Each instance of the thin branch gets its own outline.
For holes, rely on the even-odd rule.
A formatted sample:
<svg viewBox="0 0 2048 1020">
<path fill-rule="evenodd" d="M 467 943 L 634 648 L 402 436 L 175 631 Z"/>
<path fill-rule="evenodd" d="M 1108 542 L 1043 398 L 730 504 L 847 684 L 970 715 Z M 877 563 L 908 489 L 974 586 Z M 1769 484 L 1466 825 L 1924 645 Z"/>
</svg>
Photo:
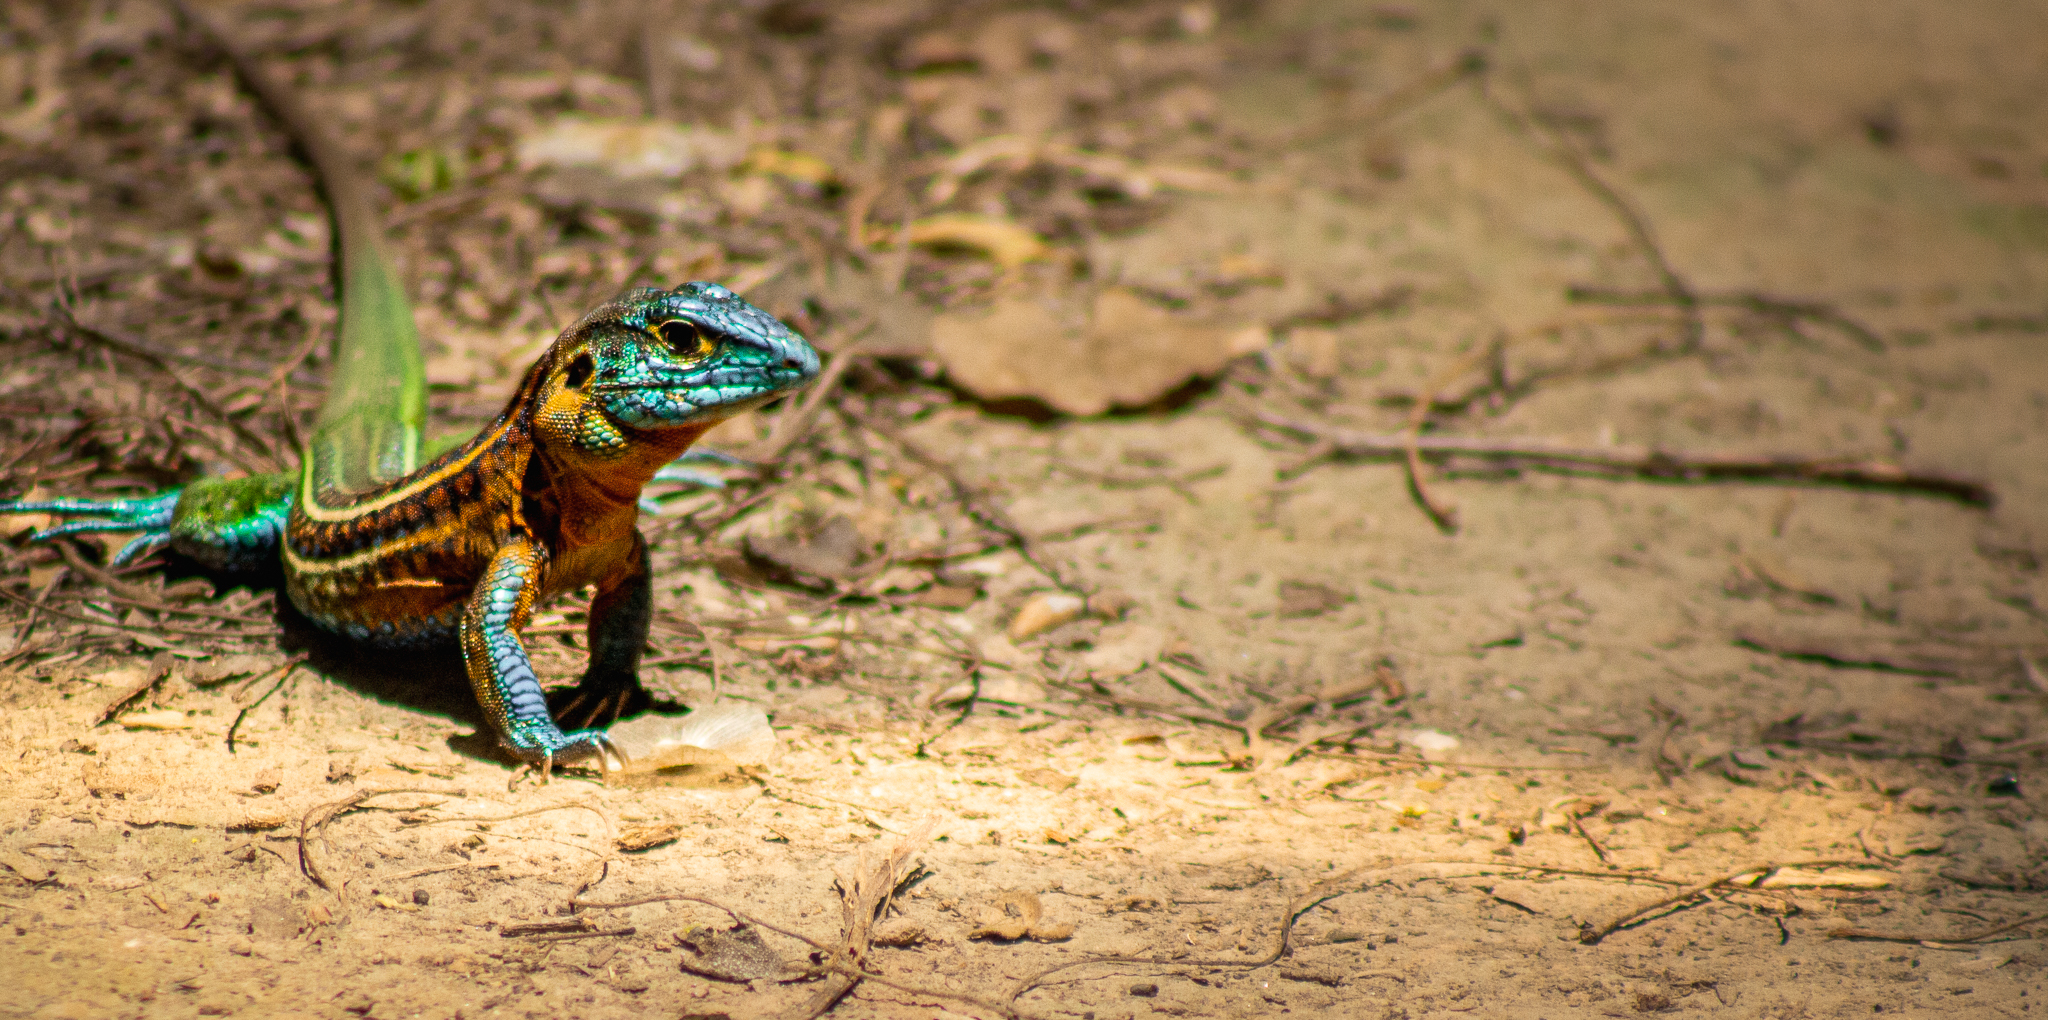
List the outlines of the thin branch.
<svg viewBox="0 0 2048 1020">
<path fill-rule="evenodd" d="M 209 630 L 156 626 L 141 626 L 91 617 L 59 610 L 46 604 L 34 602 L 0 588 L 0 597 L 5 599 L 51 615 L 90 625 L 137 633 L 166 634 L 223 639 L 245 639 L 274 637 L 278 632 L 274 630 L 258 632 L 242 632 L 222 630 Z"/>
<path fill-rule="evenodd" d="M 1952 499 L 1970 506 L 1989 509 L 1996 499 L 1987 483 L 1935 472 L 1913 471 L 1877 458 L 1818 458 L 1778 455 L 1694 454 L 1644 446 L 1578 447 L 1536 439 L 1490 439 L 1424 435 L 1412 443 L 1422 453 L 1485 458 L 1492 467 L 1673 482 L 1770 481 L 1863 488 Z M 1405 456 L 1410 441 L 1406 436 L 1369 433 L 1304 421 L 1257 409 L 1249 414 L 1254 424 L 1315 441 L 1328 450 L 1326 455 L 1359 458 L 1393 458 Z"/>
<path fill-rule="evenodd" d="M 461 797 L 466 795 L 465 791 L 416 788 L 387 788 L 360 791 L 343 799 L 316 806 L 302 816 L 297 841 L 302 872 L 317 886 L 340 894 L 340 890 L 329 883 L 318 867 L 310 848 L 310 837 L 318 837 L 325 846 L 325 828 L 334 818 L 356 808 L 371 798 L 391 794 L 413 794 Z"/>
<path fill-rule="evenodd" d="M 832 359 L 813 385 L 800 406 L 778 418 L 771 433 L 753 459 L 765 463 L 777 462 L 809 429 L 816 418 L 824 402 L 853 363 L 866 339 L 866 333 L 874 327 L 872 322 L 855 333 L 855 338 L 844 348 L 834 353 Z"/>
<path fill-rule="evenodd" d="M 77 320 L 67 304 L 58 304 L 57 310 L 66 328 L 75 336 L 144 362 L 172 383 L 195 405 L 230 429 L 242 442 L 262 455 L 269 463 L 269 470 L 283 470 L 285 465 L 269 442 L 226 411 L 206 392 L 183 378 L 165 358 L 150 348 L 146 342 L 82 323 Z M 224 453 L 235 459 L 238 466 L 252 474 L 266 473 L 265 467 L 243 460 L 233 449 L 223 449 Z"/>
<path fill-rule="evenodd" d="M 1058 569 L 1039 555 L 1031 538 L 987 493 L 968 484 L 952 465 L 932 455 L 899 433 L 841 409 L 851 422 L 884 437 L 901 449 L 907 457 L 921 466 L 938 474 L 946 481 L 954 497 L 968 514 L 985 527 L 1003 536 L 1025 561 L 1052 580 L 1062 590 L 1072 590 Z"/>
<path fill-rule="evenodd" d="M 1755 875 L 1758 883 L 1782 869 L 1805 867 L 1873 867 L 1868 861 L 1815 860 L 1754 865 L 1730 872 L 1630 910 L 1601 925 L 1583 924 L 1577 941 L 1589 945 L 1597 944 L 1609 934 L 1666 907 L 1683 904 L 1700 897 L 1717 888 L 1747 876 Z"/>
<path fill-rule="evenodd" d="M 1825 302 L 1793 300 L 1753 291 L 1692 294 L 1692 300 L 1699 307 L 1732 307 L 1775 318 L 1814 321 L 1837 328 L 1868 350 L 1879 354 L 1886 349 L 1884 341 L 1875 331 L 1842 313 L 1833 305 Z M 1629 291 L 1572 284 L 1565 289 L 1566 300 L 1573 302 L 1628 307 L 1670 305 L 1676 302 L 1668 292 Z"/>
<path fill-rule="evenodd" d="M 230 755 L 236 752 L 235 736 L 244 720 L 290 680 L 298 668 L 310 657 L 309 653 L 302 653 L 252 679 L 245 684 L 244 690 L 265 677 L 272 671 L 280 671 L 277 681 L 263 694 L 241 709 L 226 734 L 226 745 Z"/>
<path fill-rule="evenodd" d="M 1965 936 L 1955 937 L 1933 934 L 1901 934 L 1885 933 L 1859 928 L 1838 928 L 1827 933 L 1830 939 L 1848 939 L 1918 943 L 1966 944 L 1982 941 L 1989 938 L 2048 920 L 2048 912 L 2023 918 L 2017 921 L 1987 929 Z"/>
<path fill-rule="evenodd" d="M 1589 161 L 1565 135 L 1549 131 L 1536 117 L 1511 106 L 1486 86 L 1483 78 L 1477 90 L 1481 100 L 1524 136 L 1530 138 L 1596 199 L 1612 211 L 1657 274 L 1668 300 L 1684 316 L 1680 350 L 1682 354 L 1698 350 L 1704 341 L 1704 324 L 1694 290 L 1674 269 L 1655 236 L 1648 220 L 1626 197 L 1594 171 Z"/>
<path fill-rule="evenodd" d="M 1339 112 L 1328 117 L 1325 122 L 1284 143 L 1292 147 L 1309 145 L 1336 137 L 1356 138 L 1369 129 L 1417 107 L 1468 78 L 1484 75 L 1488 65 L 1486 51 L 1473 49 L 1461 53 L 1450 62 L 1425 72 L 1419 77 L 1372 101 L 1364 108 L 1354 113 Z"/>
</svg>

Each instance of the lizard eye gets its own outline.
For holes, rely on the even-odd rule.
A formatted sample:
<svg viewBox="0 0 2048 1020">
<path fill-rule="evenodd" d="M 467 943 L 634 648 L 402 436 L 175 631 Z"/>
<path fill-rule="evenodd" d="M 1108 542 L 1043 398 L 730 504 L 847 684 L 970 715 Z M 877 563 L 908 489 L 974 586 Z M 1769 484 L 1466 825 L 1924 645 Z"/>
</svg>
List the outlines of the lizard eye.
<svg viewBox="0 0 2048 1020">
<path fill-rule="evenodd" d="M 679 356 L 687 360 L 698 360 L 708 357 L 716 351 L 716 343 L 702 332 L 696 324 L 683 319 L 673 319 L 660 323 L 658 332 L 663 341 Z"/>
</svg>

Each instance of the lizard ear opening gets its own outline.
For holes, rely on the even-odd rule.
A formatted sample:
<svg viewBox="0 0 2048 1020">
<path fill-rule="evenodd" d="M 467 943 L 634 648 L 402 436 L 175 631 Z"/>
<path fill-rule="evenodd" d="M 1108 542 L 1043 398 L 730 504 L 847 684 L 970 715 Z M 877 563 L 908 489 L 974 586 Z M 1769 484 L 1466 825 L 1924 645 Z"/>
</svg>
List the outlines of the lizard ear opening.
<svg viewBox="0 0 2048 1020">
<path fill-rule="evenodd" d="M 593 359 L 587 351 L 578 354 L 570 363 L 565 372 L 564 381 L 568 389 L 581 389 L 589 380 L 594 371 Z"/>
</svg>

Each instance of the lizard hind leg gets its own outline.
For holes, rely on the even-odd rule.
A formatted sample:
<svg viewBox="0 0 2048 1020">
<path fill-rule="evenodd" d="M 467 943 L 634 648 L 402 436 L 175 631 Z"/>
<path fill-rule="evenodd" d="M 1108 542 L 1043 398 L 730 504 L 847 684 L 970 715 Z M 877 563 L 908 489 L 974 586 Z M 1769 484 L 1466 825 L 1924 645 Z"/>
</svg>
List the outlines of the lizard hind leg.
<svg viewBox="0 0 2048 1020">
<path fill-rule="evenodd" d="M 174 512 L 183 490 L 172 490 L 149 497 L 121 500 L 56 499 L 0 503 L 0 514 L 34 514 L 83 515 L 82 519 L 68 521 L 38 530 L 29 540 L 38 542 L 78 534 L 140 531 L 140 535 L 125 544 L 111 559 L 112 565 L 121 566 L 171 543 Z"/>
</svg>

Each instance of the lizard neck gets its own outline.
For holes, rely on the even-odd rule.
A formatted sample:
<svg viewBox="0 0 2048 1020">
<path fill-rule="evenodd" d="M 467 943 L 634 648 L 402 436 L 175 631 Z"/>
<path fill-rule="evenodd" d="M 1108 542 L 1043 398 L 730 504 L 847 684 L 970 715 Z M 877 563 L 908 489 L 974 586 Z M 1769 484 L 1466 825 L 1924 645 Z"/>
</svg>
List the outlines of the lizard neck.
<svg viewBox="0 0 2048 1020">
<path fill-rule="evenodd" d="M 657 430 L 618 429 L 627 441 L 623 448 L 598 454 L 573 447 L 544 442 L 537 447 L 527 487 L 529 500 L 553 520 L 559 540 L 565 547 L 601 545 L 625 539 L 637 521 L 639 495 L 658 470 L 684 452 L 709 427 L 710 423 Z"/>
</svg>

